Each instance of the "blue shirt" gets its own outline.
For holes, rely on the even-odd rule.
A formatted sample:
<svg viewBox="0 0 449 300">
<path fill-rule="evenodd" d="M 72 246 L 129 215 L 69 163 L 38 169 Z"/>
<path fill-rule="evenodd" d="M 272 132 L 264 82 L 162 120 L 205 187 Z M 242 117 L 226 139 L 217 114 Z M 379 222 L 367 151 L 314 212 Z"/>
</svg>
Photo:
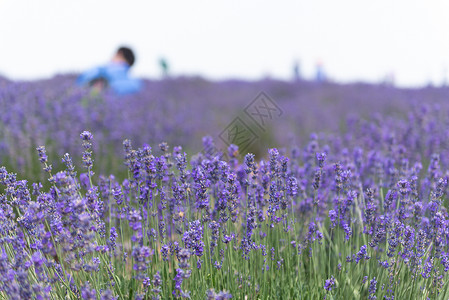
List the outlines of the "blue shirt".
<svg viewBox="0 0 449 300">
<path fill-rule="evenodd" d="M 115 94 L 120 95 L 130 94 L 138 92 L 141 88 L 142 84 L 140 80 L 133 78 L 129 77 L 128 73 L 129 67 L 126 63 L 116 63 L 112 62 L 108 64 L 103 66 L 93 68 L 81 74 L 77 79 L 77 85 L 85 85 L 96 79 L 100 79 L 101 78 L 106 80 L 108 85 L 113 91 Z"/>
</svg>

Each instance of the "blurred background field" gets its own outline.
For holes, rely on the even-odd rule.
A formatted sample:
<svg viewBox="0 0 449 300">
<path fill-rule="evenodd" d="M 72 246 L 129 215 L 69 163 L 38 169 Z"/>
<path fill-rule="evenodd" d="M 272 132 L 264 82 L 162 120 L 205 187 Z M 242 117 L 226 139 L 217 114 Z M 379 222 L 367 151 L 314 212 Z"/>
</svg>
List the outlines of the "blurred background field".
<svg viewBox="0 0 449 300">
<path fill-rule="evenodd" d="M 23 0 L 0 0 L 0 91 L 0 163 L 28 178 L 43 178 L 36 160 L 35 147 L 45 144 L 54 167 L 58 169 L 63 154 L 69 152 L 79 165 L 81 151 L 79 133 L 88 129 L 94 134 L 95 168 L 100 173 L 124 172 L 123 164 L 115 158 L 123 156 L 122 145 L 123 139 L 130 139 L 137 148 L 147 143 L 157 152 L 159 142 L 167 141 L 172 147 L 180 144 L 189 155 L 202 151 L 202 138 L 210 135 L 224 153 L 228 143 L 222 137 L 235 120 L 243 121 L 254 138 L 248 147 L 240 147 L 242 152 L 249 151 L 261 158 L 270 147 L 291 148 L 304 146 L 312 133 L 319 133 L 320 137 L 338 132 L 348 133 L 361 126 L 382 126 L 382 122 L 392 122 L 406 128 L 411 116 L 421 111 L 438 111 L 440 116 L 447 112 L 449 40 L 447 36 L 448 21 L 444 13 L 449 7 L 445 1 L 390 1 L 364 2 L 348 0 L 338 2 L 323 0 L 313 2 L 285 0 L 280 3 L 253 0 L 242 3 L 226 1 L 205 2 L 200 0 L 157 3 L 145 1 L 80 1 L 70 4 L 54 0 L 43 0 L 38 4 Z M 77 74 L 107 62 L 120 44 L 131 47 L 136 55 L 136 62 L 129 72 L 133 78 L 142 78 L 145 87 L 139 94 L 121 98 L 108 94 L 96 94 L 75 84 Z M 244 111 L 262 91 L 278 106 L 280 114 L 261 126 Z M 445 130 L 440 123 L 426 128 L 436 134 Z M 445 140 L 432 143 L 445 152 Z"/>
<path fill-rule="evenodd" d="M 0 118 L 0 163 L 30 179 L 43 179 L 35 148 L 44 145 L 55 169 L 62 168 L 61 158 L 68 151 L 76 163 L 80 164 L 82 148 L 79 134 L 86 129 L 94 134 L 94 155 L 96 171 L 105 174 L 119 174 L 124 172 L 122 143 L 124 139 L 130 139 L 135 148 L 148 143 L 157 154 L 159 143 L 166 142 L 171 146 L 181 146 L 189 155 L 202 151 L 202 137 L 211 136 L 219 149 L 226 153 L 227 144 L 222 134 L 235 118 L 239 117 L 255 135 L 254 141 L 247 147 L 239 147 L 246 152 L 255 153 L 257 159 L 263 158 L 269 148 L 276 147 L 290 150 L 295 147 L 304 148 L 312 133 L 319 133 L 320 138 L 324 140 L 336 133 L 348 139 L 340 142 L 348 148 L 351 139 L 364 138 L 356 131 L 368 127 L 376 127 L 380 133 L 379 140 L 388 139 L 388 129 L 381 130 L 389 124 L 402 130 L 396 131 L 396 139 L 410 139 L 411 132 L 406 131 L 418 117 L 426 116 L 424 127 L 428 132 L 417 137 L 422 143 L 422 149 L 430 153 L 441 152 L 442 163 L 447 163 L 447 142 L 440 137 L 448 135 L 445 128 L 449 111 L 448 98 L 449 87 L 398 88 L 388 85 L 379 85 L 361 83 L 345 84 L 301 80 L 295 81 L 281 81 L 270 79 L 255 81 L 230 80 L 226 81 L 212 81 L 197 77 L 182 77 L 160 80 L 145 80 L 143 90 L 138 94 L 127 97 L 117 97 L 111 94 L 96 94 L 87 89 L 76 87 L 73 83 L 76 77 L 72 75 L 60 75 L 47 80 L 24 81 L 11 81 L 5 78 L 0 79 Z M 244 110 L 261 92 L 265 92 L 281 110 L 280 114 L 267 119 L 262 129 Z"/>
</svg>

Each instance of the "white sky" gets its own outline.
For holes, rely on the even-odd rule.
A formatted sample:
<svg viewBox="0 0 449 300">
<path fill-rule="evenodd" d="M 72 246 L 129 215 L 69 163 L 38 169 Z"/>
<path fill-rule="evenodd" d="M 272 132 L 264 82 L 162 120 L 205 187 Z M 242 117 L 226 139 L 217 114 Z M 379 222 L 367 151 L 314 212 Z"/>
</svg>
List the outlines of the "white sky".
<svg viewBox="0 0 449 300">
<path fill-rule="evenodd" d="M 404 86 L 424 85 L 430 82 L 441 85 L 447 67 L 449 76 L 449 0 L 279 0 L 275 1 L 249 0 L 148 0 L 144 1 L 80 0 L 75 1 L 59 0 L 0 0 L 0 74 L 13 79 L 31 79 L 49 77 L 57 73 L 77 72 L 108 61 L 120 44 L 130 45 L 138 55 L 133 75 L 149 78 L 160 77 L 158 59 L 162 56 L 167 58 L 174 75 L 199 75 L 213 79 L 236 78 L 258 79 L 270 75 L 275 78 L 291 79 L 294 60 L 300 60 L 303 77 L 313 77 L 316 62 L 321 60 L 329 77 L 342 82 L 359 80 L 378 83 L 389 73 L 394 72 L 397 84 Z"/>
</svg>

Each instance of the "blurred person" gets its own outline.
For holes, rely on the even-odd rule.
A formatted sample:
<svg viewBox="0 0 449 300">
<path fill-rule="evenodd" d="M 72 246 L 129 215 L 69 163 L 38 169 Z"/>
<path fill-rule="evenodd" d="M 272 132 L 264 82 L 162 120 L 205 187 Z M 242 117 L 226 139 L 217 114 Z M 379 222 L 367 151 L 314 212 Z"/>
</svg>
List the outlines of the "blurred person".
<svg viewBox="0 0 449 300">
<path fill-rule="evenodd" d="M 88 70 L 81 74 L 77 79 L 77 84 L 81 86 L 90 86 L 95 91 L 100 92 L 110 88 L 116 95 L 124 95 L 138 92 L 141 88 L 142 84 L 139 79 L 131 78 L 128 73 L 130 68 L 135 64 L 135 56 L 132 50 L 127 47 L 120 47 L 110 61 L 110 62 L 105 65 L 96 67 Z"/>
<path fill-rule="evenodd" d="M 443 67 L 443 72 L 442 87 L 446 87 L 447 85 L 447 67 L 445 64 Z"/>
<path fill-rule="evenodd" d="M 318 82 L 322 82 L 326 81 L 327 78 L 322 61 L 319 60 L 316 64 L 315 81 Z"/>
<path fill-rule="evenodd" d="M 298 81 L 301 80 L 301 69 L 299 61 L 295 61 L 293 65 L 293 71 L 294 81 Z"/>
<path fill-rule="evenodd" d="M 395 84 L 395 74 L 392 70 L 391 72 L 388 72 L 385 76 L 384 83 L 385 85 L 393 87 Z"/>
<path fill-rule="evenodd" d="M 168 61 L 164 58 L 160 58 L 159 60 L 159 64 L 161 69 L 163 78 L 167 78 L 169 75 L 169 66 Z"/>
</svg>

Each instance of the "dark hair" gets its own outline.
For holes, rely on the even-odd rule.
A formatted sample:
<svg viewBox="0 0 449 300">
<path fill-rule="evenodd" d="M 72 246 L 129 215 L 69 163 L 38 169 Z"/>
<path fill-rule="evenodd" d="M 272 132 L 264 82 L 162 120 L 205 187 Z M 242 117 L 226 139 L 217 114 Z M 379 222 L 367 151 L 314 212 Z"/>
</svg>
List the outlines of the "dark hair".
<svg viewBox="0 0 449 300">
<path fill-rule="evenodd" d="M 133 65 L 135 61 L 135 57 L 133 52 L 130 48 L 126 47 L 120 47 L 117 52 L 117 53 L 121 53 L 127 62 L 129 66 L 131 66 Z"/>
</svg>

